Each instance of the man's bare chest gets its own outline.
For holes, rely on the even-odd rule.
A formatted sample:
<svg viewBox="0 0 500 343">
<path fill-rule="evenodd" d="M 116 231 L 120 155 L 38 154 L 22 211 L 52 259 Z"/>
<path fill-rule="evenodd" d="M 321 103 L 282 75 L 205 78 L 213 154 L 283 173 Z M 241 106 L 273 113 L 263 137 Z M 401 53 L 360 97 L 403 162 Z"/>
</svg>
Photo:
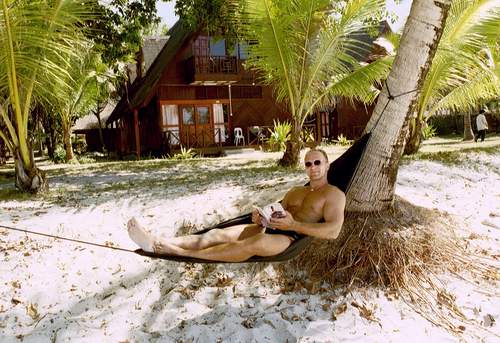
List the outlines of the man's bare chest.
<svg viewBox="0 0 500 343">
<path fill-rule="evenodd" d="M 306 216 L 312 219 L 322 215 L 324 203 L 324 195 L 320 192 L 311 192 L 309 189 L 305 188 L 298 191 L 289 199 L 288 203 L 289 211 L 296 214 L 301 214 L 301 216 L 307 215 Z"/>
</svg>

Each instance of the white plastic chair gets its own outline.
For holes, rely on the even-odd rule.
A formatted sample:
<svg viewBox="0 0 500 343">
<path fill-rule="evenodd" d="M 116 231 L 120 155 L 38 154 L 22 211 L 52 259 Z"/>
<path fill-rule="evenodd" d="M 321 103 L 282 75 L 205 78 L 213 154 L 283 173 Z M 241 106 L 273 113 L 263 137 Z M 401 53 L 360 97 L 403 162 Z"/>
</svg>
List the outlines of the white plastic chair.
<svg viewBox="0 0 500 343">
<path fill-rule="evenodd" d="M 243 131 L 240 127 L 236 127 L 235 129 L 234 127 L 234 142 L 237 147 L 238 145 L 239 144 L 237 143 L 242 142 L 242 145 L 245 145 L 245 140 L 243 135 Z"/>
</svg>

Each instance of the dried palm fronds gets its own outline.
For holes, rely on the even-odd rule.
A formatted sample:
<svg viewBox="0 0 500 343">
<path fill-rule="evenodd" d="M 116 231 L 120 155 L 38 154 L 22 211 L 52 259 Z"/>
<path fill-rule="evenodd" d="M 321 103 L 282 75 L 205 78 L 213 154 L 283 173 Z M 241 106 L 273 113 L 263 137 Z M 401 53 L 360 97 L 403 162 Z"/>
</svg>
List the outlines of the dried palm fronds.
<svg viewBox="0 0 500 343">
<path fill-rule="evenodd" d="M 346 287 L 373 285 L 381 287 L 390 293 L 396 294 L 417 312 L 434 324 L 443 326 L 458 334 L 466 328 L 461 324 L 469 322 L 455 304 L 455 297 L 446 290 L 442 276 L 446 273 L 451 273 L 464 279 L 468 277 L 475 279 L 499 280 L 498 263 L 484 252 L 478 254 L 469 247 L 466 238 L 457 236 L 453 231 L 457 226 L 452 217 L 436 210 L 431 210 L 416 206 L 398 198 L 392 209 L 386 212 L 374 214 L 351 213 L 346 216 L 341 236 L 334 241 L 314 241 L 309 249 L 293 261 L 280 267 L 284 283 L 294 282 L 292 272 L 302 271 L 312 280 L 322 280 L 334 285 L 341 285 Z"/>
</svg>

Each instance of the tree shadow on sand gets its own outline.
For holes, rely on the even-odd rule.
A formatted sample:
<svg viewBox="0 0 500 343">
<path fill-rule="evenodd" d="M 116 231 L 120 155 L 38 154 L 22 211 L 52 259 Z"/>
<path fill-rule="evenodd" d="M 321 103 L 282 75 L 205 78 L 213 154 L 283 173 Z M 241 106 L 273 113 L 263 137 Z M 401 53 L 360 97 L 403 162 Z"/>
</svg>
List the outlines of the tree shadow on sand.
<svg viewBox="0 0 500 343">
<path fill-rule="evenodd" d="M 56 313 L 48 313 L 46 316 L 42 317 L 32 330 L 23 336 L 30 339 L 46 339 L 48 331 L 51 335 L 51 341 L 57 341 L 60 336 L 74 338 L 80 328 L 92 330 L 98 330 L 103 331 L 103 323 L 111 321 L 115 314 L 125 309 L 128 313 L 140 310 L 135 303 L 133 304 L 134 297 L 132 296 L 123 299 L 123 295 L 120 292 L 133 290 L 154 275 L 169 275 L 168 271 L 172 269 L 172 264 L 155 262 L 151 267 L 144 271 L 126 278 L 115 278 L 110 282 L 110 286 L 99 292 L 87 295 L 67 308 L 63 309 Z M 149 314 L 149 308 L 144 308 L 140 313 L 147 317 Z M 180 278 L 174 279 L 170 278 L 171 283 L 176 284 Z"/>
<path fill-rule="evenodd" d="M 221 265 L 217 267 L 213 265 L 192 265 L 187 264 L 186 269 L 190 270 L 196 269 L 205 280 L 193 275 L 193 282 L 184 287 L 178 287 L 173 296 L 163 296 L 155 302 L 149 315 L 143 318 L 142 330 L 129 331 L 129 338 L 139 341 L 207 341 L 211 336 L 224 341 L 239 342 L 253 342 L 265 336 L 269 342 L 286 341 L 295 343 L 297 335 L 297 327 L 296 322 L 292 327 L 291 323 L 294 312 L 305 312 L 302 305 L 291 305 L 287 302 L 288 296 L 283 294 L 278 294 L 276 289 L 271 294 L 258 294 L 263 288 L 257 289 L 254 282 L 245 283 L 240 280 L 247 278 L 253 280 L 268 265 L 242 264 L 235 266 Z M 233 271 L 239 277 L 226 285 L 220 283 L 220 275 L 229 270 Z M 307 325 L 307 320 L 301 313 L 292 320 L 299 321 L 304 321 L 304 329 Z M 199 288 L 204 291 L 198 293 Z M 287 312 L 290 318 L 286 318 Z"/>
</svg>

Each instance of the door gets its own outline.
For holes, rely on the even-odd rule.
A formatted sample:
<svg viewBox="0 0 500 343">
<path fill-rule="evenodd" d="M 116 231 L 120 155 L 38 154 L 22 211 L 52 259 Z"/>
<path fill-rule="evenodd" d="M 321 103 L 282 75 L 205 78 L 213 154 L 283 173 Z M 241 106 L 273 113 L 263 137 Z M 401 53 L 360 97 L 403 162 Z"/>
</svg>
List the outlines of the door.
<svg viewBox="0 0 500 343">
<path fill-rule="evenodd" d="M 195 109 L 196 109 L 195 114 L 196 127 L 197 145 L 203 147 L 211 145 L 214 143 L 214 138 L 211 111 L 210 113 L 210 108 L 207 104 L 206 106 L 196 106 Z"/>
<path fill-rule="evenodd" d="M 190 147 L 202 147 L 210 145 L 214 143 L 213 126 L 210 109 L 209 105 L 201 105 L 195 106 L 193 105 L 181 106 L 182 125 L 181 132 L 181 144 Z"/>
</svg>

